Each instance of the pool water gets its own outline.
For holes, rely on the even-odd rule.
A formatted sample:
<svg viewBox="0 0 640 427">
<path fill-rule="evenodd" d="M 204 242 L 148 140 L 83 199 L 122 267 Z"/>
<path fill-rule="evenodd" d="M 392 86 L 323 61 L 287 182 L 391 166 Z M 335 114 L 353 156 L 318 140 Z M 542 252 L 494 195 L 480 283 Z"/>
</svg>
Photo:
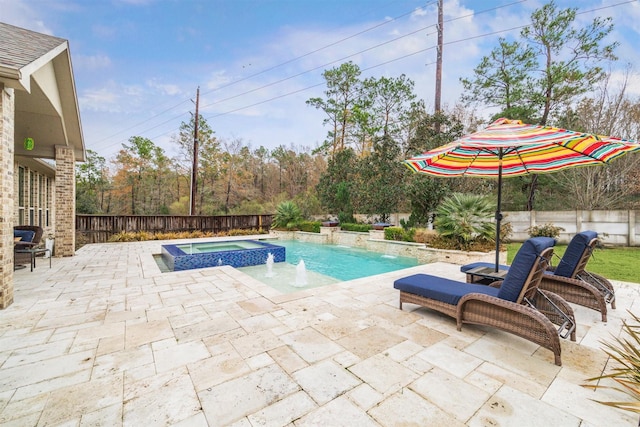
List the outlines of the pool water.
<svg viewBox="0 0 640 427">
<path fill-rule="evenodd" d="M 282 292 L 287 293 L 338 282 L 371 276 L 416 266 L 418 262 L 416 258 L 393 256 L 345 246 L 308 243 L 296 241 L 279 240 L 272 243 L 286 248 L 286 259 L 284 263 L 276 263 L 273 267 L 273 274 L 269 278 L 266 265 L 261 265 L 239 268 L 239 270 L 264 283 Z M 296 286 L 296 267 L 303 259 L 307 272 L 307 285 L 303 287 Z"/>
<path fill-rule="evenodd" d="M 344 281 L 385 273 L 418 265 L 417 259 L 413 258 L 392 256 L 363 249 L 344 246 L 307 243 L 302 243 L 298 241 L 278 241 L 273 243 L 286 248 L 286 262 L 297 265 L 302 258 L 307 269 Z"/>
<path fill-rule="evenodd" d="M 174 245 L 187 254 L 209 253 L 214 252 L 219 252 L 235 250 L 264 248 L 264 246 L 252 241 L 238 241 L 234 242 L 204 242 Z"/>
</svg>

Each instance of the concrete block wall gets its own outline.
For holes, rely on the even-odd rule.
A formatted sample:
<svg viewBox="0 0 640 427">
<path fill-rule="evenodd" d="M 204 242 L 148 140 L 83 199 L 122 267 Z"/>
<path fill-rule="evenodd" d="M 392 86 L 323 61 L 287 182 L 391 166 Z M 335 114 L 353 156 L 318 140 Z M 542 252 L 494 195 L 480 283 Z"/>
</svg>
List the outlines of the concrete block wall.
<svg viewBox="0 0 640 427">
<path fill-rule="evenodd" d="M 599 237 L 604 244 L 619 246 L 640 246 L 640 212 L 632 210 L 596 210 L 590 211 L 578 210 L 570 211 L 538 211 L 504 212 L 506 218 L 502 221 L 512 223 L 513 231 L 511 241 L 524 241 L 529 237 L 527 229 L 532 226 L 540 226 L 548 224 L 564 228 L 558 239 L 560 243 L 568 243 L 577 232 L 587 230 L 592 230 L 599 233 Z"/>
</svg>

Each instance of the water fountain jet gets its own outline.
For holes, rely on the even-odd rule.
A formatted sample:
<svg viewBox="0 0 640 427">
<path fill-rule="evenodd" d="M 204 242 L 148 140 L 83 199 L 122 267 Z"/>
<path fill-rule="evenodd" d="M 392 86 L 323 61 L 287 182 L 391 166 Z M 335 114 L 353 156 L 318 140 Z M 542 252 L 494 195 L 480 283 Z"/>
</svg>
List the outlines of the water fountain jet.
<svg viewBox="0 0 640 427">
<path fill-rule="evenodd" d="M 267 272 L 265 276 L 268 277 L 273 277 L 274 275 L 273 270 L 274 260 L 274 256 L 270 251 L 267 256 L 266 262 Z"/>
<path fill-rule="evenodd" d="M 308 284 L 307 280 L 307 276 L 306 267 L 304 262 L 305 261 L 301 259 L 299 263 L 296 267 L 296 274 L 294 286 L 297 287 L 303 287 L 307 285 Z"/>
</svg>

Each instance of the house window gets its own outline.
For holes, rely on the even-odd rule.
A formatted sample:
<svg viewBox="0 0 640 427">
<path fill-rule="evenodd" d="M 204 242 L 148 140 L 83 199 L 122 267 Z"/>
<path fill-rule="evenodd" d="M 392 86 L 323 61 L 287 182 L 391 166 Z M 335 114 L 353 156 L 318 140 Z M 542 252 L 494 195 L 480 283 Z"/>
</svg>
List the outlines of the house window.
<svg viewBox="0 0 640 427">
<path fill-rule="evenodd" d="M 24 167 L 19 167 L 18 170 L 18 225 L 24 225 L 25 215 L 25 171 Z"/>
<path fill-rule="evenodd" d="M 36 200 L 37 184 L 36 175 L 34 171 L 29 171 L 29 220 L 28 225 L 35 225 L 35 206 L 37 199 Z"/>
<path fill-rule="evenodd" d="M 45 226 L 48 227 L 50 226 L 50 210 L 52 194 L 52 181 L 49 177 L 45 177 L 45 189 L 44 187 L 45 193 Z"/>
<path fill-rule="evenodd" d="M 37 205 L 38 213 L 38 224 L 40 227 L 44 227 L 43 218 L 43 210 L 45 206 L 46 194 L 46 188 L 45 183 L 46 177 L 40 173 L 38 176 L 38 185 L 39 189 L 38 194 L 38 207 Z"/>
<path fill-rule="evenodd" d="M 17 211 L 18 217 L 17 222 L 20 226 L 26 224 L 33 225 L 37 225 L 41 227 L 50 227 L 52 222 L 53 184 L 53 179 L 45 174 L 32 170 L 24 166 L 18 166 L 17 201 Z"/>
</svg>

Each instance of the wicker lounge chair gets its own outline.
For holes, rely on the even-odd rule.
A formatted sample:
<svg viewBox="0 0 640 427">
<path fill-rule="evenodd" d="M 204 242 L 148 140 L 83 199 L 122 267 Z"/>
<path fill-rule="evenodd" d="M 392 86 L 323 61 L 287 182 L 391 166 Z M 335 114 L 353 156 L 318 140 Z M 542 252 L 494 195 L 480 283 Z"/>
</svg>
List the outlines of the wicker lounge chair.
<svg viewBox="0 0 640 427">
<path fill-rule="evenodd" d="M 556 365 L 561 366 L 561 349 L 557 331 L 550 319 L 529 304 L 538 291 L 537 287 L 548 264 L 553 251 L 554 239 L 545 237 L 536 237 L 526 241 L 516 255 L 510 269 L 499 288 L 490 286 L 466 283 L 424 274 L 418 274 L 399 279 L 394 282 L 394 288 L 400 290 L 400 310 L 403 303 L 413 303 L 433 309 L 456 319 L 457 329 L 461 330 L 462 324 L 467 323 L 491 326 L 524 338 L 552 351 L 554 355 Z"/>
<path fill-rule="evenodd" d="M 43 233 L 43 227 L 26 225 L 22 225 L 20 226 L 14 226 L 14 239 L 20 238 L 20 240 L 14 241 L 14 267 L 20 265 L 31 264 L 33 260 L 31 252 L 21 252 L 21 250 L 36 248 L 40 243 Z"/>
<path fill-rule="evenodd" d="M 610 281 L 603 277 L 585 270 L 586 265 L 597 242 L 597 233 L 593 231 L 582 231 L 573 237 L 564 254 L 556 266 L 549 266 L 539 285 L 540 289 L 552 292 L 560 296 L 565 300 L 600 312 L 603 323 L 607 321 L 607 303 L 611 303 L 611 308 L 615 309 L 615 291 Z M 461 271 L 467 273 L 467 281 L 472 283 L 475 279 L 473 272 L 478 268 L 495 266 L 490 263 L 473 263 L 461 267 Z M 508 270 L 509 266 L 500 265 L 500 270 Z"/>
</svg>

